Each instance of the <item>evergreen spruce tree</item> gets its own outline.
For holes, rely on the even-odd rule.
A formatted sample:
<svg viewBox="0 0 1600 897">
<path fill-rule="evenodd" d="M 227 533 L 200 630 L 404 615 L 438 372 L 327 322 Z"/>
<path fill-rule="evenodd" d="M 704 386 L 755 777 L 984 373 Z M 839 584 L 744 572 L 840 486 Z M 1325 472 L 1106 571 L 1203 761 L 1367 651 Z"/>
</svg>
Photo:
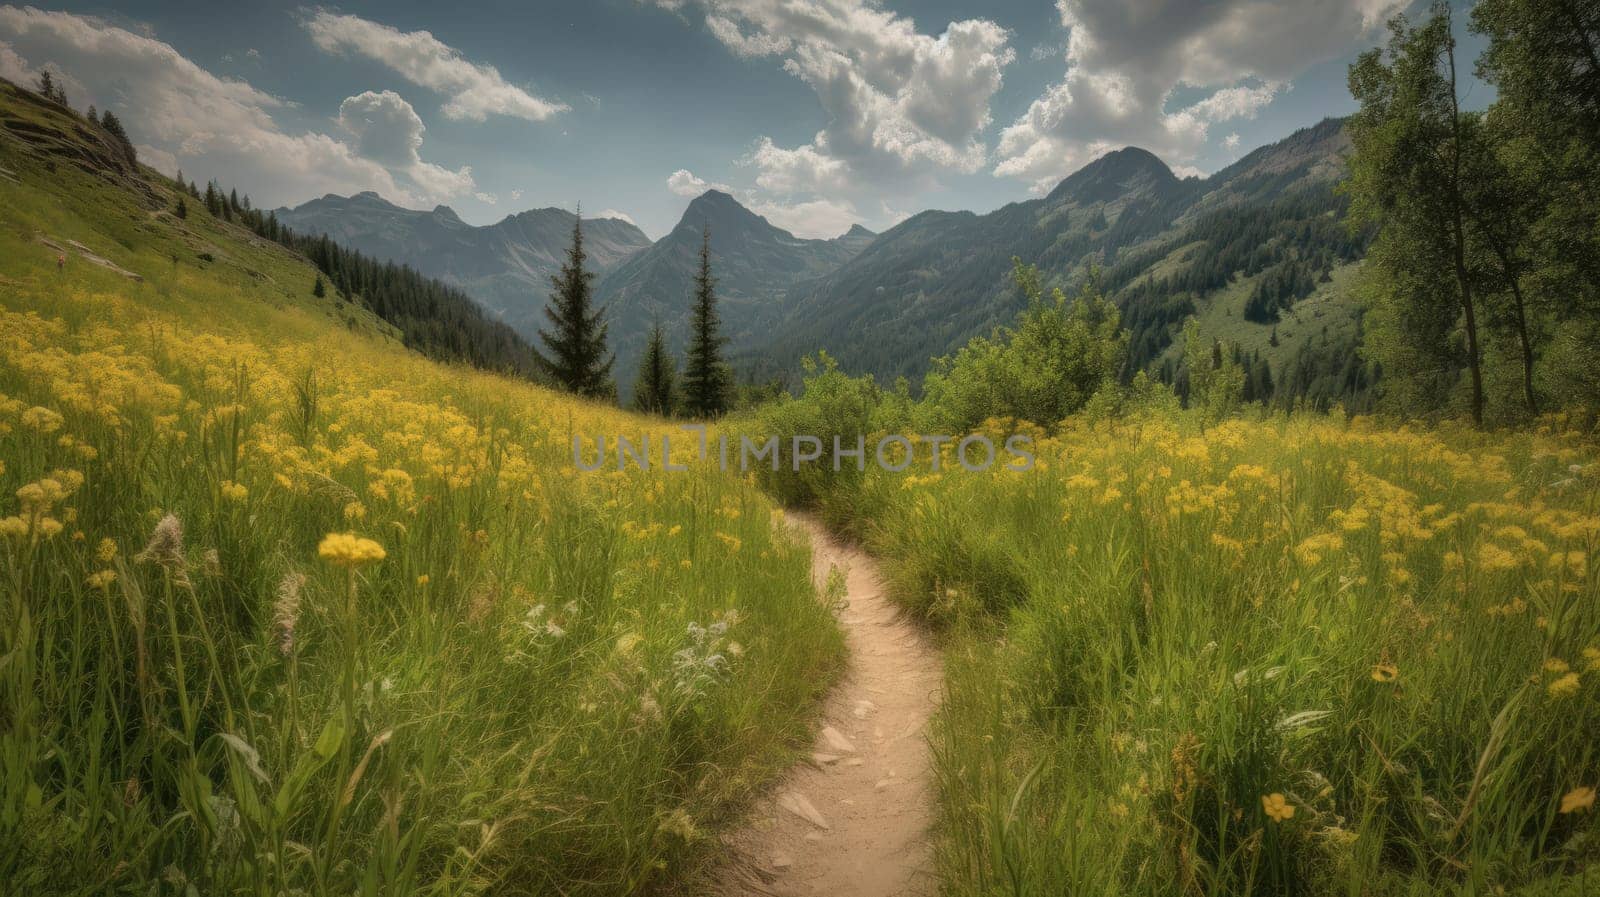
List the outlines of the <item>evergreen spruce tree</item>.
<svg viewBox="0 0 1600 897">
<path fill-rule="evenodd" d="M 721 354 L 726 339 L 719 334 L 720 320 L 716 310 L 715 281 L 711 270 L 709 246 L 709 226 L 704 230 L 700 261 L 700 268 L 695 277 L 695 296 L 691 319 L 690 345 L 687 356 L 683 391 L 686 410 L 697 418 L 714 418 L 727 411 L 729 400 L 729 375 Z"/>
<path fill-rule="evenodd" d="M 603 309 L 593 309 L 592 294 L 593 273 L 585 269 L 586 254 L 582 246 L 581 209 L 574 223 L 572 243 L 559 273 L 550 278 L 554 291 L 546 308 L 550 329 L 540 329 L 539 336 L 548 351 L 539 353 L 539 359 L 546 372 L 564 389 L 583 396 L 605 399 L 616 394 L 611 374 L 614 357 L 607 349 L 608 326 L 603 318 Z"/>
<path fill-rule="evenodd" d="M 676 388 L 676 365 L 667 348 L 663 329 L 657 322 L 653 327 L 640 366 L 634 392 L 634 408 L 642 412 L 668 416 L 673 413 L 677 403 Z"/>
<path fill-rule="evenodd" d="M 313 296 L 317 298 L 324 298 L 326 293 L 324 281 L 320 273 L 315 280 L 312 292 Z"/>
<path fill-rule="evenodd" d="M 175 216 L 180 219 L 186 219 L 188 215 L 188 211 L 187 204 L 184 198 L 180 195 L 175 210 Z"/>
</svg>

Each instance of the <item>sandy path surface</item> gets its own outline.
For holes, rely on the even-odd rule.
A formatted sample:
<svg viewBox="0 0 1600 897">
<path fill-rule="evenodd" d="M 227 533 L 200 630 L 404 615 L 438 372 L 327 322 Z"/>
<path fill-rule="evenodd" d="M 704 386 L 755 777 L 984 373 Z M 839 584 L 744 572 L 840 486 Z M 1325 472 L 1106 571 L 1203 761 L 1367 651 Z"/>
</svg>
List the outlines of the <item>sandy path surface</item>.
<svg viewBox="0 0 1600 897">
<path fill-rule="evenodd" d="M 886 595 L 874 559 L 833 539 L 815 521 L 795 516 L 794 526 L 809 536 L 813 549 L 813 579 L 821 590 L 835 566 L 846 574 L 847 594 L 840 616 L 850 655 L 845 676 L 827 700 L 810 759 L 798 765 L 754 809 L 746 824 L 726 837 L 732 858 L 717 875 L 718 894 L 732 895 L 812 895 L 880 897 L 935 894 L 929 833 L 933 820 L 933 789 L 925 730 L 938 698 L 942 672 L 937 652 L 915 625 L 904 619 Z"/>
</svg>

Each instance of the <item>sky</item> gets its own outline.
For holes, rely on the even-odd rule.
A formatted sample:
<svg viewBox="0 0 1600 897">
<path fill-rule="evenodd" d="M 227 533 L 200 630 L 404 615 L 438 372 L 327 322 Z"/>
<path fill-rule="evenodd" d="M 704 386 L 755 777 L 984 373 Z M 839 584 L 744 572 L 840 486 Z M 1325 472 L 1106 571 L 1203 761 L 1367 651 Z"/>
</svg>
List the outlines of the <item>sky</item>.
<svg viewBox="0 0 1600 897">
<path fill-rule="evenodd" d="M 486 224 L 531 207 L 582 207 L 586 216 L 626 217 L 654 238 L 671 231 L 692 196 L 716 186 L 800 237 L 833 237 L 857 223 L 879 231 L 925 208 L 989 210 L 1042 193 L 1103 152 L 1133 144 L 1157 153 L 1180 175 L 1205 175 L 1301 127 L 1354 110 L 1344 80 L 1356 53 L 1383 42 L 1385 21 L 1418 0 L 573 0 L 346 3 L 335 5 L 120 2 L 0 7 L 0 76 L 31 83 L 43 67 L 61 77 L 73 105 L 116 110 L 148 165 L 249 193 L 258 207 L 292 206 L 318 196 L 372 190 L 407 208 L 448 205 L 469 223 Z M 1468 78 L 1468 105 L 1485 104 L 1489 88 Z M 1460 13 L 1464 57 L 1477 55 Z"/>
</svg>

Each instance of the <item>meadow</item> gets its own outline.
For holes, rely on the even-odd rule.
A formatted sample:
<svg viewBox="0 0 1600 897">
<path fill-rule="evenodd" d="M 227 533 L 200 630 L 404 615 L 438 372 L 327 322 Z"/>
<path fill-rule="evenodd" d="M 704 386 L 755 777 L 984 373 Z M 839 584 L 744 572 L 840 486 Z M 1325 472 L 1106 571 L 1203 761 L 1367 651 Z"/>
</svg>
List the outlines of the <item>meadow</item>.
<svg viewBox="0 0 1600 897">
<path fill-rule="evenodd" d="M 1119 382 L 1129 336 L 1091 279 L 1072 303 L 1025 265 L 1014 272 L 1029 306 L 1016 323 L 937 362 L 918 397 L 850 376 L 820 355 L 798 396 L 781 396 L 718 424 L 728 435 L 842 437 L 972 432 L 1033 437 L 1034 468 L 971 472 L 921 446 L 909 468 L 715 471 L 574 470 L 571 436 L 680 434 L 675 424 L 565 397 L 523 381 L 424 359 L 358 301 L 313 294 L 317 273 L 302 257 L 199 211 L 177 217 L 173 185 L 151 175 L 133 188 L 9 142 L 0 145 L 0 880 L 8 894 L 693 894 L 723 853 L 718 836 L 809 740 L 817 707 L 845 660 L 832 599 L 811 586 L 809 549 L 785 533 L 782 506 L 804 508 L 881 557 L 894 599 L 942 640 L 947 681 L 929 738 L 937 777 L 939 886 L 946 895 L 1593 894 L 1600 855 L 1600 463 L 1591 419 L 1550 415 L 1516 431 L 1241 406 L 1239 366 L 1186 332 L 1187 399 L 1142 375 Z"/>
<path fill-rule="evenodd" d="M 300 257 L 200 213 L 174 218 L 171 186 L 151 177 L 157 201 L 3 143 L 0 164 L 18 177 L 0 180 L 0 569 L 0 892 L 22 894 L 609 894 L 663 891 L 693 880 L 711 853 L 714 831 L 806 742 L 810 715 L 842 659 L 839 631 L 809 581 L 809 549 L 782 533 L 781 514 L 752 484 L 713 472 L 573 474 L 570 433 L 640 433 L 671 426 L 565 398 L 527 383 L 420 359 L 357 303 L 312 297 L 314 270 Z M 66 241 L 77 241 L 118 268 L 96 265 Z"/>
<path fill-rule="evenodd" d="M 1597 884 L 1600 696 L 1600 468 L 1591 441 L 1554 418 L 1532 432 L 1490 436 L 1464 427 L 1417 429 L 1339 415 L 1241 415 L 1216 423 L 1161 402 L 1108 417 L 1078 414 L 1038 438 L 1034 471 L 965 472 L 947 451 L 938 473 L 926 452 L 902 475 L 875 469 L 813 493 L 817 506 L 885 559 L 897 600 L 940 632 L 946 644 L 947 690 L 931 735 L 940 794 L 939 873 L 945 895 L 1592 893 Z M 997 438 L 1016 425 L 990 421 Z"/>
</svg>

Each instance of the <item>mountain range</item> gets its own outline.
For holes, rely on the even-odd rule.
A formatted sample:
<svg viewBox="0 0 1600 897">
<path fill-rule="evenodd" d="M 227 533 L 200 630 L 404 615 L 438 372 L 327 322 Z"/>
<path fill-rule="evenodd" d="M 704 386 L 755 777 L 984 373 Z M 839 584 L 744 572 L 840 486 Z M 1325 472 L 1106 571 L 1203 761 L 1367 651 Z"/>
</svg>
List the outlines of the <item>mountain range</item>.
<svg viewBox="0 0 1600 897">
<path fill-rule="evenodd" d="M 330 194 L 290 209 L 274 210 L 280 222 L 303 234 L 326 234 L 336 242 L 375 257 L 409 265 L 420 272 L 460 287 L 503 321 L 530 338 L 543 322 L 542 310 L 551 290 L 550 278 L 562 264 L 571 241 L 575 213 L 559 208 L 543 208 L 517 213 L 485 227 L 466 224 L 451 208 L 441 205 L 430 211 L 404 209 L 369 191 L 345 197 Z M 583 228 L 590 269 L 602 275 L 652 243 L 633 223 L 617 218 L 584 218 Z"/>
<path fill-rule="evenodd" d="M 1048 281 L 1069 288 L 1093 270 L 1120 308 L 1133 338 L 1130 366 L 1155 367 L 1172 361 L 1174 335 L 1185 319 L 1196 317 L 1207 335 L 1224 338 L 1283 370 L 1316 343 L 1323 350 L 1355 340 L 1360 316 L 1348 285 L 1366 244 L 1343 225 L 1345 201 L 1335 190 L 1350 145 L 1341 120 L 1330 119 L 1255 151 L 1208 178 L 1179 178 L 1154 154 L 1132 147 L 1105 154 L 1068 177 L 1046 195 L 988 212 L 925 211 L 877 235 L 859 226 L 832 240 L 798 238 L 751 211 L 725 192 L 711 190 L 692 200 L 673 230 L 654 244 L 632 224 L 618 219 L 584 219 L 584 235 L 596 279 L 595 299 L 607 309 L 618 384 L 626 392 L 647 331 L 655 321 L 666 327 L 671 347 L 683 348 L 702 238 L 708 232 L 723 325 L 735 366 L 745 377 L 791 376 L 802 357 L 824 347 L 849 371 L 916 380 L 934 359 L 1013 319 L 1022 304 L 1008 278 L 1014 257 L 1039 266 Z M 399 261 L 459 286 L 512 326 L 532 337 L 550 290 L 548 280 L 570 242 L 573 214 L 557 208 L 524 212 L 483 228 L 466 225 L 447 207 L 414 212 L 365 193 L 347 198 L 329 196 L 277 213 L 281 222 L 303 232 L 321 232 L 366 253 Z"/>
</svg>

